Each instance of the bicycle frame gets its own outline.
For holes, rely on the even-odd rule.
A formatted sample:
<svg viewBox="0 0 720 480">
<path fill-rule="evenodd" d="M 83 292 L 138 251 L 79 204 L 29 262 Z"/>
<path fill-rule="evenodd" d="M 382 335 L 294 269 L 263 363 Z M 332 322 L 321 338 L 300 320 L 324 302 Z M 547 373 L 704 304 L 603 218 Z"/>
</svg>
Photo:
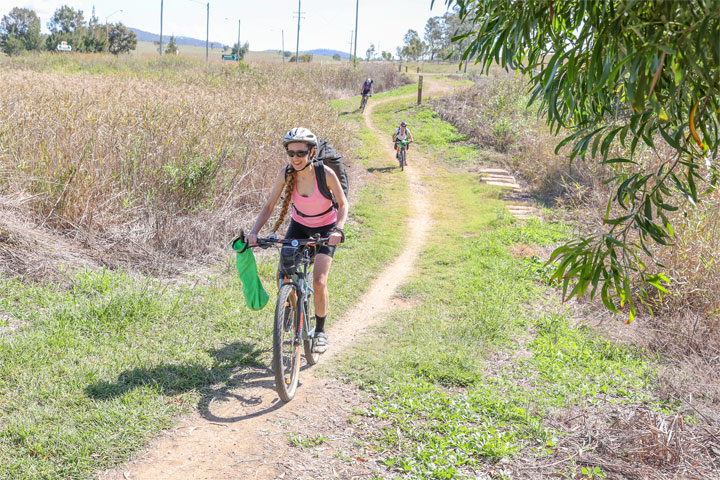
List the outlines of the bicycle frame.
<svg viewBox="0 0 720 480">
<path fill-rule="evenodd" d="M 311 341 L 314 334 L 314 329 L 311 331 L 308 326 L 309 322 L 305 321 L 307 317 L 307 308 L 308 300 L 314 292 L 312 285 L 307 282 L 307 276 L 309 268 L 312 263 L 312 249 L 316 248 L 318 244 L 329 241 L 327 238 L 317 238 L 302 240 L 291 239 L 289 240 L 279 240 L 271 238 L 263 239 L 258 238 L 258 246 L 262 248 L 268 248 L 272 246 L 290 245 L 302 248 L 302 257 L 300 261 L 301 268 L 297 268 L 294 274 L 287 277 L 279 278 L 279 286 L 288 283 L 293 284 L 297 291 L 300 293 L 298 313 L 298 331 L 294 333 L 299 336 L 303 340 Z"/>
<path fill-rule="evenodd" d="M 309 265 L 312 263 L 310 250 L 314 246 L 308 245 L 303 248 L 303 254 L 301 262 L 302 267 L 302 271 L 298 271 L 289 277 L 280 279 L 280 285 L 290 283 L 294 285 L 301 296 L 299 299 L 298 317 L 298 330 L 295 335 L 301 335 L 301 340 L 310 340 L 314 334 L 314 328 L 311 332 L 308 326 L 309 322 L 304 321 L 307 317 L 307 306 L 308 300 L 314 292 L 313 287 L 307 281 L 307 274 L 309 269 Z"/>
</svg>

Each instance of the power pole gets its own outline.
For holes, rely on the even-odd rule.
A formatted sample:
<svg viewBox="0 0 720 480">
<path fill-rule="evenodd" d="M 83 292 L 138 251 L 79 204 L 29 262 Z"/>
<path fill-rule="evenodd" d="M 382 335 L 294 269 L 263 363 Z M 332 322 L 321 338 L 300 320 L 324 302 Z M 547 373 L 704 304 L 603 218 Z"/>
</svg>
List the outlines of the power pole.
<svg viewBox="0 0 720 480">
<path fill-rule="evenodd" d="M 281 30 L 282 40 L 282 52 L 281 50 L 282 61 L 283 65 L 285 63 L 284 60 L 285 57 L 284 52 L 284 30 L 285 29 Z"/>
<path fill-rule="evenodd" d="M 296 65 L 299 61 L 299 44 L 300 26 L 300 22 L 302 17 L 301 4 L 301 0 L 298 0 L 298 9 L 297 16 L 298 20 L 297 33 L 296 53 L 295 60 Z"/>
<path fill-rule="evenodd" d="M 353 42 L 354 32 L 355 31 L 351 30 L 351 35 L 349 47 L 349 61 L 352 62 L 352 56 L 353 58 L 352 50 Z"/>
<path fill-rule="evenodd" d="M 238 44 L 237 57 L 239 63 L 240 61 L 240 47 L 241 49 L 240 42 L 240 35 L 241 21 L 239 18 L 238 23 Z"/>
<path fill-rule="evenodd" d="M 206 30 L 206 62 L 208 62 L 209 56 L 209 2 L 207 2 L 207 6 L 206 23 L 207 23 Z"/>
<path fill-rule="evenodd" d="M 160 45 L 159 52 L 161 56 L 163 51 L 162 47 L 163 31 L 163 0 L 161 0 L 160 24 Z"/>
<path fill-rule="evenodd" d="M 358 20 L 359 4 L 359 0 L 356 0 L 356 20 L 354 34 L 355 38 L 354 39 L 354 66 L 357 67 L 357 44 Z"/>
</svg>

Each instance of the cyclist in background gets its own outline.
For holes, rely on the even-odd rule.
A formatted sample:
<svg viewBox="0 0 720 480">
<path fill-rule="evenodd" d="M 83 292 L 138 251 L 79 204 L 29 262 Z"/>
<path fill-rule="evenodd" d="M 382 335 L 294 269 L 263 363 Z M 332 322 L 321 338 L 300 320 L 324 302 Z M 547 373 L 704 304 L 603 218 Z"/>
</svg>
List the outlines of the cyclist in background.
<svg viewBox="0 0 720 480">
<path fill-rule="evenodd" d="M 410 143 L 414 142 L 413 135 L 407 127 L 406 121 L 401 121 L 399 126 L 393 134 L 393 139 L 394 147 L 396 151 L 396 158 L 399 158 L 399 152 L 398 141 L 407 141 Z M 406 148 L 409 150 L 409 143 Z"/>
<path fill-rule="evenodd" d="M 361 93 L 363 96 L 366 95 L 372 95 L 373 93 L 373 86 L 374 82 L 371 78 L 367 78 L 365 82 L 363 83 Z"/>
<path fill-rule="evenodd" d="M 371 96 L 373 93 L 373 82 L 374 84 L 373 79 L 368 77 L 364 83 L 363 84 L 361 90 L 361 95 L 364 100 L 366 96 Z"/>
<path fill-rule="evenodd" d="M 286 133 L 283 143 L 288 155 L 288 166 L 284 166 L 277 175 L 270 194 L 251 231 L 246 238 L 250 245 L 257 245 L 257 235 L 270 216 L 280 198 L 284 194 L 280 215 L 272 229 L 273 233 L 281 226 L 291 203 L 292 207 L 291 221 L 284 239 L 305 239 L 319 233 L 321 237 L 329 237 L 329 245 L 318 246 L 314 262 L 313 283 L 316 320 L 315 336 L 313 342 L 313 352 L 324 353 L 328 345 L 327 335 L 324 330 L 329 302 L 327 283 L 328 276 L 336 246 L 344 240 L 343 227 L 347 219 L 348 209 L 347 199 L 336 175 L 332 169 L 323 165 L 327 185 L 337 201 L 337 209 L 331 200 L 324 197 L 318 188 L 313 159 L 316 152 L 317 138 L 310 130 L 299 126 Z"/>
</svg>

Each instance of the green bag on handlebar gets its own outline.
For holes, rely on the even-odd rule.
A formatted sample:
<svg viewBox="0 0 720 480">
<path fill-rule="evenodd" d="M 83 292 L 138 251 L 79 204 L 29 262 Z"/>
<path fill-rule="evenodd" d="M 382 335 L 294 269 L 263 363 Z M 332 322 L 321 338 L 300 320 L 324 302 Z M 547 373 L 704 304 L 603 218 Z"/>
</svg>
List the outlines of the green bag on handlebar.
<svg viewBox="0 0 720 480">
<path fill-rule="evenodd" d="M 245 241 L 245 236 L 242 234 L 233 241 L 232 247 L 236 254 L 236 266 L 243 288 L 243 293 L 247 306 L 253 310 L 260 310 L 267 304 L 269 297 L 263 286 L 257 273 L 257 266 L 253 252 Z"/>
</svg>

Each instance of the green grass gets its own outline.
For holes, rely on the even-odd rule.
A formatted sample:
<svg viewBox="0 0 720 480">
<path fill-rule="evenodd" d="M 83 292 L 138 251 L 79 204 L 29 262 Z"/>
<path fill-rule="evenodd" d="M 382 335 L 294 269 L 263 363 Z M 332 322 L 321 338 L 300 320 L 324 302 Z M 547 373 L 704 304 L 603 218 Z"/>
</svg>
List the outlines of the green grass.
<svg viewBox="0 0 720 480">
<path fill-rule="evenodd" d="M 506 213 L 499 189 L 479 184 L 477 177 L 456 170 L 466 152 L 454 145 L 453 130 L 424 108 L 416 108 L 399 101 L 378 109 L 375 121 L 386 129 L 402 114 L 418 124 L 416 136 L 427 154 L 444 161 L 436 163 L 423 179 L 435 199 L 434 227 L 414 273 L 400 292 L 413 307 L 393 312 L 372 338 L 357 347 L 353 356 L 340 364 L 341 371 L 373 394 L 372 406 L 363 414 L 390 422 L 380 433 L 367 438 L 371 448 L 382 450 L 386 467 L 406 478 L 429 479 L 481 478 L 495 462 L 521 452 L 541 456 L 551 453 L 558 436 L 564 434 L 545 427 L 545 416 L 574 405 L 608 401 L 624 403 L 646 402 L 661 406 L 648 392 L 654 377 L 653 365 L 639 353 L 612 344 L 575 325 L 571 316 L 543 296 L 546 290 L 528 260 L 514 257 L 508 247 L 521 244 L 543 246 L 562 241 L 569 233 L 567 226 L 534 220 L 520 224 Z M 434 136 L 435 131 L 451 133 Z"/>
<path fill-rule="evenodd" d="M 321 435 L 310 436 L 299 434 L 291 434 L 289 437 L 290 444 L 296 447 L 301 448 L 311 448 L 316 447 L 325 443 L 327 439 Z"/>
<path fill-rule="evenodd" d="M 0 277 L 0 312 L 11 312 L 25 327 L 0 337 L 0 478 L 25 479 L 91 478 L 94 471 L 116 465 L 141 448 L 162 429 L 172 426 L 179 414 L 195 411 L 205 414 L 209 402 L 239 388 L 243 371 L 251 367 L 266 367 L 269 363 L 276 255 L 270 255 L 259 261 L 259 269 L 272 300 L 260 313 L 245 308 L 240 286 L 230 258 L 221 274 L 184 279 L 179 286 L 160 283 L 152 278 L 102 270 L 70 274 L 65 283 L 32 284 Z M 338 249 L 329 284 L 331 299 L 330 324 L 355 302 L 372 279 L 402 249 L 400 231 L 405 225 L 407 189 L 400 175 L 385 175 L 358 194 L 346 231 L 347 242 Z M 361 152 L 368 169 L 387 166 L 376 158 L 371 143 Z"/>
<path fill-rule="evenodd" d="M 375 120 L 377 126 L 391 135 L 401 120 L 406 121 L 416 141 L 411 147 L 410 154 L 411 159 L 413 149 L 418 148 L 422 153 L 443 159 L 444 162 L 461 166 L 475 163 L 479 152 L 475 147 L 466 143 L 466 137 L 450 124 L 441 120 L 436 112 L 426 104 L 417 105 L 415 100 L 401 99 L 378 106 L 373 112 Z"/>
</svg>

